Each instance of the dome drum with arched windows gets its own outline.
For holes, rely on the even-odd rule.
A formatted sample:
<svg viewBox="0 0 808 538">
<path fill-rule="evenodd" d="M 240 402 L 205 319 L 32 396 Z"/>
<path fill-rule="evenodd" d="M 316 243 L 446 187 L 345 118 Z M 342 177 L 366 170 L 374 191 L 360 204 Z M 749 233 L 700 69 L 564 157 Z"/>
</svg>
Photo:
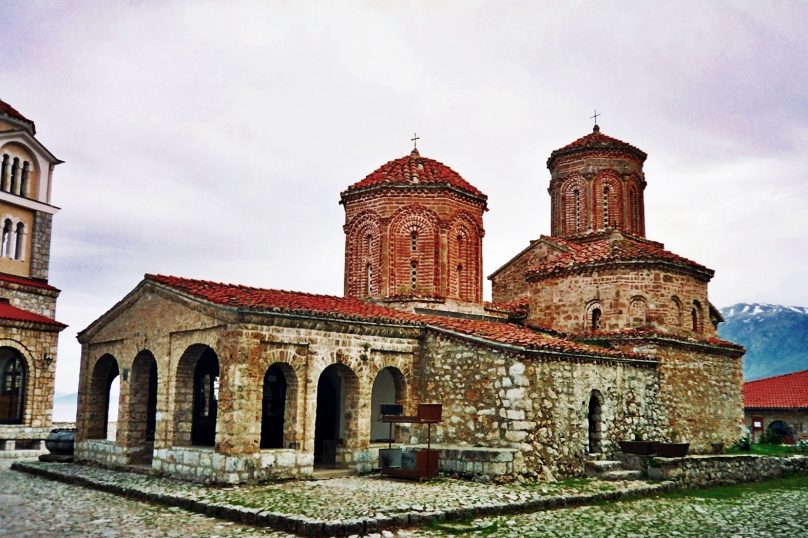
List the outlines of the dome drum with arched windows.
<svg viewBox="0 0 808 538">
<path fill-rule="evenodd" d="M 345 296 L 396 301 L 403 300 L 440 301 L 451 300 L 468 303 L 482 303 L 482 238 L 484 234 L 482 214 L 487 210 L 487 197 L 458 173 L 440 162 L 422 156 L 415 148 L 410 154 L 385 164 L 341 193 L 340 203 L 344 206 L 346 215 Z"/>
</svg>

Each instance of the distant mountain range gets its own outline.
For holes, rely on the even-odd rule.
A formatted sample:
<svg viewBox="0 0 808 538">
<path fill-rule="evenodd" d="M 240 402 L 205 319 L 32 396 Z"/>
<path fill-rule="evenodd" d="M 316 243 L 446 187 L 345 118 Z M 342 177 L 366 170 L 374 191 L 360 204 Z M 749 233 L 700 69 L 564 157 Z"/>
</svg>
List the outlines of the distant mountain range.
<svg viewBox="0 0 808 538">
<path fill-rule="evenodd" d="M 726 321 L 718 326 L 719 337 L 743 345 L 747 349 L 743 368 L 745 381 L 808 369 L 808 308 L 754 303 L 750 304 L 740 303 L 720 310 Z"/>
<path fill-rule="evenodd" d="M 53 420 L 55 422 L 74 422 L 76 418 L 77 402 L 78 393 L 66 393 L 56 392 L 54 397 Z"/>
</svg>

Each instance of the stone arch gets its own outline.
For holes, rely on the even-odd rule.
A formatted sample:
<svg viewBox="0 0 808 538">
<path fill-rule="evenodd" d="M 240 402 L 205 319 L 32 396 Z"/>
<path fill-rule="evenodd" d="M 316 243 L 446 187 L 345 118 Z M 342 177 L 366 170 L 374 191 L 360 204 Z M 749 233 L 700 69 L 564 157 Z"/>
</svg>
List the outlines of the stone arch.
<svg viewBox="0 0 808 538">
<path fill-rule="evenodd" d="M 598 298 L 587 303 L 584 313 L 583 324 L 583 328 L 584 332 L 593 332 L 602 330 L 603 326 L 603 305 Z"/>
<path fill-rule="evenodd" d="M 378 295 L 381 291 L 381 227 L 379 215 L 372 211 L 367 211 L 354 218 L 346 228 L 347 232 L 347 250 L 346 254 L 347 266 L 347 294 L 351 296 L 369 296 Z"/>
<path fill-rule="evenodd" d="M 112 355 L 108 353 L 98 358 L 92 368 L 87 403 L 83 411 L 87 421 L 86 439 L 106 439 L 108 434 L 107 427 L 109 421 L 110 393 L 113 382 L 119 375 L 120 371 L 117 359 Z"/>
<path fill-rule="evenodd" d="M 343 363 L 335 363 L 324 368 L 318 377 L 316 403 L 314 439 L 314 457 L 315 465 L 331 465 L 344 462 L 344 454 L 359 446 L 359 430 L 358 421 L 360 402 L 359 394 L 360 390 L 359 379 L 353 370 Z"/>
<path fill-rule="evenodd" d="M 174 436 L 173 443 L 177 446 L 187 446 L 191 445 L 214 446 L 218 408 L 218 381 L 220 370 L 219 357 L 210 346 L 203 344 L 193 344 L 187 348 L 179 360 L 176 371 L 174 390 Z"/>
<path fill-rule="evenodd" d="M 703 331 L 703 310 L 701 304 L 698 300 L 694 300 L 691 307 L 691 328 L 694 333 L 701 334 Z"/>
<path fill-rule="evenodd" d="M 436 214 L 420 206 L 410 206 L 399 211 L 393 218 L 390 225 L 390 279 L 392 295 L 406 295 L 433 296 L 439 288 L 440 276 L 439 265 L 439 220 Z"/>
<path fill-rule="evenodd" d="M 1 346 L 0 351 L 0 424 L 22 424 L 24 419 L 25 411 L 26 394 L 28 383 L 28 367 L 26 359 L 18 349 L 8 346 Z"/>
<path fill-rule="evenodd" d="M 587 415 L 587 429 L 588 451 L 591 454 L 601 453 L 603 449 L 602 441 L 603 431 L 603 408 L 605 400 L 601 392 L 597 390 L 591 390 L 589 397 Z"/>
<path fill-rule="evenodd" d="M 261 449 L 280 448 L 296 446 L 295 440 L 299 383 L 294 370 L 290 364 L 283 362 L 274 362 L 267 369 L 263 376 L 261 414 L 261 435 L 259 445 Z"/>
<path fill-rule="evenodd" d="M 676 294 L 671 297 L 671 309 L 670 322 L 671 326 L 678 327 L 682 327 L 683 323 L 683 317 L 684 307 L 681 300 Z"/>
<path fill-rule="evenodd" d="M 612 170 L 604 170 L 597 174 L 594 180 L 594 213 L 593 217 L 594 228 L 597 230 L 608 228 L 622 227 L 623 218 L 622 195 L 622 185 L 618 175 Z"/>
<path fill-rule="evenodd" d="M 459 212 L 452 221 L 449 227 L 448 244 L 448 296 L 471 302 L 480 300 L 480 253 L 481 241 L 480 228 L 473 218 L 465 212 Z"/>
<path fill-rule="evenodd" d="M 647 299 L 641 295 L 636 295 L 631 298 L 629 304 L 629 322 L 631 327 L 642 327 L 648 325 L 648 319 L 649 311 Z"/>
<path fill-rule="evenodd" d="M 156 430 L 158 378 L 158 363 L 150 350 L 144 349 L 137 354 L 132 364 L 129 385 L 128 422 L 126 426 L 127 436 L 126 444 L 131 450 L 130 462 L 135 463 L 150 463 L 152 459 Z"/>
<path fill-rule="evenodd" d="M 561 195 L 562 218 L 561 219 L 563 235 L 577 235 L 585 232 L 588 227 L 587 211 L 588 203 L 588 186 L 586 180 L 578 174 L 574 174 L 565 179 L 560 189 Z"/>
<path fill-rule="evenodd" d="M 794 430 L 788 422 L 781 420 L 775 420 L 770 422 L 766 429 L 767 433 L 775 442 L 777 441 L 776 437 L 780 437 L 780 443 L 793 445 L 795 442 Z"/>
<path fill-rule="evenodd" d="M 391 428 L 380 420 L 380 404 L 393 404 L 404 405 L 406 394 L 406 381 L 402 372 L 394 366 L 388 366 L 379 370 L 374 379 L 371 390 L 371 413 L 370 436 L 370 442 L 387 441 L 392 430 L 395 438 L 395 428 Z"/>
</svg>

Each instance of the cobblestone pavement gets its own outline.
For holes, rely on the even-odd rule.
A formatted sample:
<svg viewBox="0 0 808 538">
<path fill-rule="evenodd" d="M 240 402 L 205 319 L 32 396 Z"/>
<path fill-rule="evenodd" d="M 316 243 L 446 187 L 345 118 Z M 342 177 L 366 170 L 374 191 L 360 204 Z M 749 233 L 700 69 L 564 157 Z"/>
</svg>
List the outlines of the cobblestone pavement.
<svg viewBox="0 0 808 538">
<path fill-rule="evenodd" d="M 492 517 L 465 523 L 448 523 L 435 528 L 406 529 L 370 535 L 374 538 L 422 538 L 453 535 L 511 537 L 669 537 L 766 537 L 771 536 L 808 537 L 808 479 L 803 478 L 797 485 L 784 481 L 783 486 L 725 497 L 706 494 L 677 495 L 508 516 Z M 0 536 L 31 537 L 48 536 L 125 537 L 246 536 L 280 538 L 290 536 L 277 532 L 223 521 L 173 508 L 167 508 L 9 470 L 8 463 L 0 462 Z M 339 481 L 332 480 L 307 484 L 322 484 L 316 487 L 339 488 Z"/>
</svg>

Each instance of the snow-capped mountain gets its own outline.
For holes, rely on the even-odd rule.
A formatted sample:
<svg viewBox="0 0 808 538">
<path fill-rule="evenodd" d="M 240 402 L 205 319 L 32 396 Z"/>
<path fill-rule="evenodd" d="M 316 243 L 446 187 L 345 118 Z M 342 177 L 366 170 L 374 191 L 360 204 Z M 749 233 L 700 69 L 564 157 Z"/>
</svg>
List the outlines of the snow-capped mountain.
<svg viewBox="0 0 808 538">
<path fill-rule="evenodd" d="M 756 379 L 808 369 L 808 307 L 787 306 L 755 303 L 750 304 L 741 303 L 720 309 L 726 321 L 718 326 L 718 331 L 721 338 L 740 344 L 748 349 L 744 359 L 744 379 L 749 380 Z"/>
</svg>

